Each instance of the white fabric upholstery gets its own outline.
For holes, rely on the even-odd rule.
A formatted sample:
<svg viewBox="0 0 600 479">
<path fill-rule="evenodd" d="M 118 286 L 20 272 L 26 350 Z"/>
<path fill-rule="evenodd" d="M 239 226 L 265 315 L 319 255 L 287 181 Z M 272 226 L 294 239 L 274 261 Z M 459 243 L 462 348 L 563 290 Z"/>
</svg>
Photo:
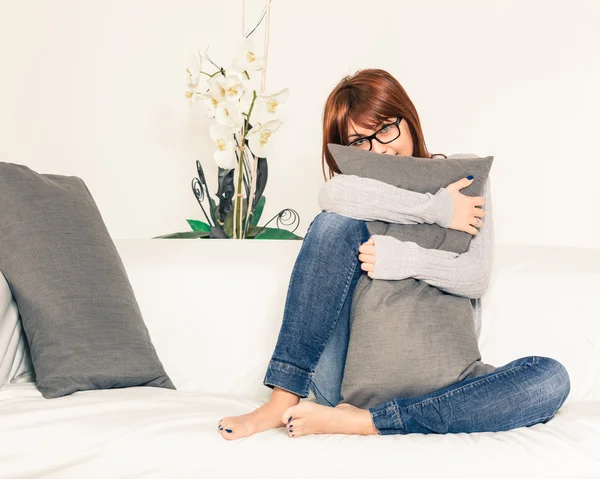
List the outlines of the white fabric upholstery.
<svg viewBox="0 0 600 479">
<path fill-rule="evenodd" d="M 33 370 L 17 307 L 8 284 L 4 276 L 0 271 L 0 386 L 6 383 L 12 382 L 14 383 L 26 381 L 31 381 L 33 378 Z"/>
<path fill-rule="evenodd" d="M 571 376 L 571 393 L 562 409 L 547 423 L 500 433 L 388 436 L 317 435 L 290 439 L 282 428 L 237 441 L 225 441 L 217 432 L 217 423 L 223 416 L 247 413 L 265 401 L 271 391 L 261 383 L 279 331 L 291 271 L 301 244 L 289 241 L 167 240 L 121 240 L 116 241 L 158 354 L 178 391 L 150 388 L 81 392 L 65 398 L 44 400 L 31 383 L 9 384 L 0 389 L 0 477 L 5 478 L 157 477 L 161 478 L 216 477 L 285 477 L 370 478 L 383 473 L 388 477 L 538 477 L 553 478 L 600 477 L 600 254 L 600 250 L 514 245 L 497 245 L 491 286 L 483 299 L 483 320 L 480 344 L 483 360 L 496 366 L 530 354 L 553 357 L 565 365 Z"/>
</svg>

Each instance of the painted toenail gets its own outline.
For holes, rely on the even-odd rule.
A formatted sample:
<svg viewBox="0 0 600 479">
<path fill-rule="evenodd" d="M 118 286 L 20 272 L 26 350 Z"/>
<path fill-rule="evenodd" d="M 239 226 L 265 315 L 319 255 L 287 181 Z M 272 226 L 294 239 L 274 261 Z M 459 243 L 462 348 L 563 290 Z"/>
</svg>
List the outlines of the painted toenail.
<svg viewBox="0 0 600 479">
<path fill-rule="evenodd" d="M 233 431 L 229 429 L 224 429 L 226 430 L 226 432 L 230 433 Z"/>
</svg>

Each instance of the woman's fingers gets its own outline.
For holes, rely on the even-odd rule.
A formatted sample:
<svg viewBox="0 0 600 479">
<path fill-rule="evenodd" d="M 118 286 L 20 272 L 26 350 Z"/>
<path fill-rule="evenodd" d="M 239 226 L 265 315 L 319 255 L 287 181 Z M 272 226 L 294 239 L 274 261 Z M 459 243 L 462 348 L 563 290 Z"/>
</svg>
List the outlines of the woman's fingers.
<svg viewBox="0 0 600 479">
<path fill-rule="evenodd" d="M 376 249 L 374 240 L 371 236 L 368 241 L 359 246 L 359 254 L 358 258 L 361 263 L 361 269 L 370 273 L 374 271 L 374 267 L 376 255 Z M 369 274 L 370 278 L 372 276 Z"/>
<path fill-rule="evenodd" d="M 374 244 L 367 243 L 363 243 L 359 248 L 359 253 L 361 253 L 371 255 L 375 255 L 376 253 L 376 249 Z"/>
<path fill-rule="evenodd" d="M 364 263 L 361 263 L 361 268 L 363 271 L 372 272 L 374 271 L 374 264 L 366 262 L 362 262 Z"/>
<path fill-rule="evenodd" d="M 485 210 L 481 208 L 475 207 L 473 209 L 474 213 L 473 213 L 475 217 L 478 217 L 483 218 L 485 215 Z"/>
<path fill-rule="evenodd" d="M 483 197 L 473 197 L 472 200 L 472 204 L 475 206 L 483 206 L 485 203 L 485 198 Z"/>
<path fill-rule="evenodd" d="M 450 184 L 446 187 L 447 190 L 456 191 L 465 188 L 471 184 L 473 184 L 472 183 L 474 179 L 473 177 L 464 177 L 457 181 Z"/>
<path fill-rule="evenodd" d="M 374 264 L 375 262 L 375 256 L 373 255 L 363 254 L 359 254 L 359 260 L 363 263 Z"/>
</svg>

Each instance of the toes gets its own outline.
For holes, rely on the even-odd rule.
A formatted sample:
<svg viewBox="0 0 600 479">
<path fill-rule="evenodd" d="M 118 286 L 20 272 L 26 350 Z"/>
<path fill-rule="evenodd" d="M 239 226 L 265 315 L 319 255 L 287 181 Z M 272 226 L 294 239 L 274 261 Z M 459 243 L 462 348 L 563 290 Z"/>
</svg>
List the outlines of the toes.
<svg viewBox="0 0 600 479">
<path fill-rule="evenodd" d="M 234 433 L 234 430 L 229 427 L 222 427 L 224 428 L 219 428 L 218 432 L 224 437 L 232 437 Z"/>
<path fill-rule="evenodd" d="M 285 410 L 284 412 L 281 419 L 283 423 L 287 426 L 294 416 L 294 410 L 295 410 L 297 406 L 293 406 Z"/>
<path fill-rule="evenodd" d="M 231 433 L 227 432 L 225 431 L 227 430 L 222 430 L 224 431 L 219 431 L 224 439 L 229 440 L 233 440 L 238 439 L 242 436 L 239 436 L 232 431 Z"/>
<path fill-rule="evenodd" d="M 237 433 L 239 433 L 240 424 L 235 425 L 233 422 L 223 420 L 219 423 L 218 427 L 218 431 L 222 436 L 223 438 L 228 439 L 236 439 L 240 437 Z"/>
<path fill-rule="evenodd" d="M 231 434 L 233 431 L 233 425 L 232 421 L 228 420 L 228 418 L 225 418 L 218 422 L 217 428 L 222 435 Z"/>
<path fill-rule="evenodd" d="M 226 419 L 221 419 L 217 425 L 217 429 L 220 431 L 224 431 L 227 427 L 227 429 L 231 429 L 230 424 L 230 422 L 225 420 Z"/>
<path fill-rule="evenodd" d="M 303 419 L 295 418 L 286 426 L 287 428 L 289 438 L 290 437 L 296 437 L 301 436 L 304 428 L 304 423 Z"/>
</svg>

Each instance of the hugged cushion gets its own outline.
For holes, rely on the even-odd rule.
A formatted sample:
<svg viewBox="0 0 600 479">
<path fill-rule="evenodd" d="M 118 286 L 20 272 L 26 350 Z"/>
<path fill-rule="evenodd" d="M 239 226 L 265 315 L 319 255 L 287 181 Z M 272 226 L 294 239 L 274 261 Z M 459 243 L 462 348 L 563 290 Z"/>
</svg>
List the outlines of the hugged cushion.
<svg viewBox="0 0 600 479">
<path fill-rule="evenodd" d="M 136 386 L 174 387 L 164 370 L 153 346 L 122 262 L 95 203 L 85 183 L 79 177 L 39 174 L 23 165 L 0 162 L 0 270 L 5 276 L 17 304 L 30 350 L 38 388 L 46 398 L 60 397 L 81 390 Z"/>
<path fill-rule="evenodd" d="M 365 272 L 359 280 L 354 293 L 351 311 L 350 337 L 342 387 L 342 401 L 363 408 L 372 407 L 395 398 L 409 398 L 425 395 L 459 381 L 494 371 L 495 367 L 482 362 L 476 335 L 470 298 L 449 294 L 414 277 L 401 280 L 372 280 Z M 342 173 L 375 179 L 401 188 L 423 193 L 435 193 L 441 188 L 469 175 L 476 177 L 471 185 L 461 190 L 464 195 L 481 196 L 494 157 L 455 159 L 430 159 L 385 155 L 346 146 L 329 144 L 329 149 Z M 440 227 L 436 224 L 401 225 L 375 221 L 366 222 L 370 235 L 389 235 L 403 241 L 412 241 L 422 247 L 462 253 L 466 252 L 472 237 L 469 233 Z"/>
</svg>

